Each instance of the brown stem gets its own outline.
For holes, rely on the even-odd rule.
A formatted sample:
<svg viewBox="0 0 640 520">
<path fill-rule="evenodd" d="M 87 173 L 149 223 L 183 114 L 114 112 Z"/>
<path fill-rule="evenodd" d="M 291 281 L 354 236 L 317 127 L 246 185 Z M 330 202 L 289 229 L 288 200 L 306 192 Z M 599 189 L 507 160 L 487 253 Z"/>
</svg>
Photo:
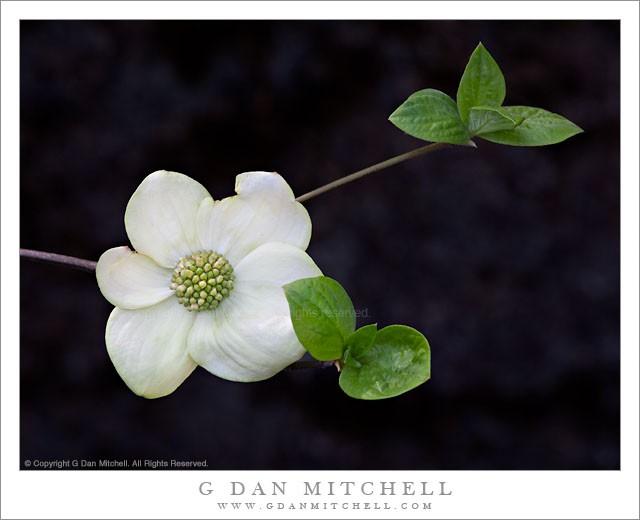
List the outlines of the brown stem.
<svg viewBox="0 0 640 520">
<path fill-rule="evenodd" d="M 308 361 L 299 361 L 292 364 L 288 366 L 283 370 L 288 371 L 293 371 L 302 369 L 315 368 L 327 368 L 335 365 L 335 361 L 326 361 L 310 360 Z"/>
<path fill-rule="evenodd" d="M 296 201 L 303 202 L 326 192 L 370 174 L 381 170 L 412 158 L 432 152 L 440 149 L 452 147 L 453 145 L 445 143 L 433 143 L 381 162 L 341 178 L 311 191 L 296 198 Z"/>
<path fill-rule="evenodd" d="M 20 256 L 26 258 L 47 263 L 60 264 L 73 268 L 89 272 L 94 272 L 96 268 L 97 262 L 59 254 L 52 253 L 20 248 Z"/>
</svg>

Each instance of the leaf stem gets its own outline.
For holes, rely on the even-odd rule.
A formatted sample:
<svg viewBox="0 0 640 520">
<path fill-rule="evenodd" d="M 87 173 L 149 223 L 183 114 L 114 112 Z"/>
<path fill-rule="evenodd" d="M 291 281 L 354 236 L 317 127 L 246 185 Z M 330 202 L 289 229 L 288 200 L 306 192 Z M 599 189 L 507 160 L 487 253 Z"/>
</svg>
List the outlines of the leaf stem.
<svg viewBox="0 0 640 520">
<path fill-rule="evenodd" d="M 59 264 L 73 268 L 89 272 L 95 271 L 97 262 L 59 254 L 52 253 L 20 248 L 20 256 L 26 258 L 48 263 Z"/>
<path fill-rule="evenodd" d="M 302 369 L 315 368 L 328 368 L 332 366 L 335 366 L 336 362 L 334 361 L 326 361 L 310 360 L 308 361 L 299 361 L 292 364 L 288 366 L 283 370 L 288 371 L 293 371 Z"/>
<path fill-rule="evenodd" d="M 356 180 L 367 175 L 384 169 L 407 160 L 438 150 L 452 147 L 452 144 L 444 143 L 433 143 L 394 157 L 348 175 L 337 180 L 315 189 L 296 198 L 296 201 L 303 202 L 331 190 Z M 472 144 L 466 144 L 469 146 L 476 146 Z"/>
</svg>

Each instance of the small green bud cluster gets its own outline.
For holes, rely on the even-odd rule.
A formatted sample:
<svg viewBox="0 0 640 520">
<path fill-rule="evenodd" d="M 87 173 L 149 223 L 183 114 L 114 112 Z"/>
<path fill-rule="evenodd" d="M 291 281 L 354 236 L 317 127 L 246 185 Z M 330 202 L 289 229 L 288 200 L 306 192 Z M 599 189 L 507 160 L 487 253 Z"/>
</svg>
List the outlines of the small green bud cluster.
<svg viewBox="0 0 640 520">
<path fill-rule="evenodd" d="M 217 308 L 221 301 L 228 296 L 233 287 L 234 280 L 233 269 L 226 258 L 219 254 L 212 251 L 205 251 L 189 255 L 179 260 L 174 269 L 170 288 L 174 290 L 179 302 L 190 311 L 198 311 L 211 310 Z"/>
</svg>

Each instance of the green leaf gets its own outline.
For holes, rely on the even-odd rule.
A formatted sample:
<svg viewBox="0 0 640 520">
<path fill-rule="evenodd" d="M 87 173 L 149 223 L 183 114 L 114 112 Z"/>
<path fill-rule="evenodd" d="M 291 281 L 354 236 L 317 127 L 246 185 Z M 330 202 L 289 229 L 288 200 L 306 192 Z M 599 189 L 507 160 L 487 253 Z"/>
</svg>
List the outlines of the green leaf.
<svg viewBox="0 0 640 520">
<path fill-rule="evenodd" d="M 340 386 L 347 395 L 355 398 L 368 400 L 390 398 L 401 394 L 414 388 L 428 380 L 430 376 L 430 347 L 425 337 L 416 330 L 410 327 L 399 325 L 392 325 L 379 330 L 376 336 L 373 345 L 357 357 L 360 367 L 346 365 L 342 370 L 339 382 Z"/>
<path fill-rule="evenodd" d="M 501 107 L 501 110 L 513 118 L 523 118 L 522 122 L 512 130 L 504 130 L 483 134 L 479 137 L 495 143 L 517 146 L 540 146 L 554 144 L 565 140 L 584 131 L 566 118 L 539 108 L 522 106 L 512 106 L 510 107 Z"/>
<path fill-rule="evenodd" d="M 346 365 L 353 366 L 358 368 L 362 365 L 357 359 L 366 353 L 373 345 L 377 332 L 377 324 L 372 324 L 363 327 L 352 333 L 347 340 L 344 346 L 344 360 Z"/>
<path fill-rule="evenodd" d="M 344 342 L 355 329 L 355 310 L 349 297 L 340 284 L 331 278 L 321 276 L 313 278 L 300 279 L 284 286 L 285 295 L 289 304 L 290 312 L 294 330 L 300 342 L 310 353 L 316 359 L 326 361 L 342 358 Z"/>
<path fill-rule="evenodd" d="M 481 135 L 497 131 L 506 130 L 511 130 L 523 122 L 524 118 L 513 118 L 501 109 L 492 107 L 472 107 L 469 113 L 469 131 L 471 136 Z"/>
<path fill-rule="evenodd" d="M 506 92 L 505 80 L 499 67 L 493 58 L 480 42 L 471 56 L 462 76 L 457 93 L 457 105 L 462 121 L 465 125 L 469 123 L 469 112 L 472 107 L 482 106 L 499 107 L 504 100 Z"/>
<path fill-rule="evenodd" d="M 427 141 L 457 144 L 466 144 L 469 140 L 469 134 L 461 120 L 454 100 L 442 92 L 434 89 L 425 89 L 412 94 L 401 106 L 392 113 L 389 119 L 392 123 L 405 132 L 413 136 Z"/>
</svg>

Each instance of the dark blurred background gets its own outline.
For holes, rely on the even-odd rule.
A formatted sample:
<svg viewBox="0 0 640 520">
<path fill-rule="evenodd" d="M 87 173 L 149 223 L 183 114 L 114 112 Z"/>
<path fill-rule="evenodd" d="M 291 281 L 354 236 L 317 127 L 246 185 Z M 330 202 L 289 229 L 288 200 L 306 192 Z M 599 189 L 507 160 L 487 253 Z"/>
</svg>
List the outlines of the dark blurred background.
<svg viewBox="0 0 640 520">
<path fill-rule="evenodd" d="M 22 21 L 21 26 L 21 107 L 20 246 L 96 260 L 105 249 L 128 243 L 123 224 L 125 204 L 145 175 L 162 168 L 186 173 L 201 182 L 218 199 L 232 194 L 235 174 L 252 170 L 278 170 L 298 195 L 351 172 L 424 144 L 389 124 L 386 117 L 414 91 L 431 86 L 454 96 L 469 54 L 481 40 L 502 68 L 507 82 L 506 105 L 528 104 L 563 114 L 586 132 L 556 146 L 514 149 L 477 139 L 478 149 L 457 147 L 407 162 L 309 201 L 306 205 L 314 223 L 309 252 L 326 275 L 339 280 L 366 317 L 357 323 L 407 324 L 425 333 L 432 347 L 432 380 L 397 399 L 369 402 L 350 399 L 340 391 L 334 369 L 282 373 L 264 383 L 242 384 L 223 381 L 198 368 L 172 396 L 150 401 L 135 396 L 120 379 L 107 356 L 103 336 L 111 305 L 103 298 L 91 274 L 25 260 L 21 261 L 21 444 L 21 459 L 161 459 L 204 460 L 217 469 L 615 469 L 619 467 L 619 23 L 615 21 L 290 21 L 220 21 L 178 22 L 126 21 Z"/>
</svg>

